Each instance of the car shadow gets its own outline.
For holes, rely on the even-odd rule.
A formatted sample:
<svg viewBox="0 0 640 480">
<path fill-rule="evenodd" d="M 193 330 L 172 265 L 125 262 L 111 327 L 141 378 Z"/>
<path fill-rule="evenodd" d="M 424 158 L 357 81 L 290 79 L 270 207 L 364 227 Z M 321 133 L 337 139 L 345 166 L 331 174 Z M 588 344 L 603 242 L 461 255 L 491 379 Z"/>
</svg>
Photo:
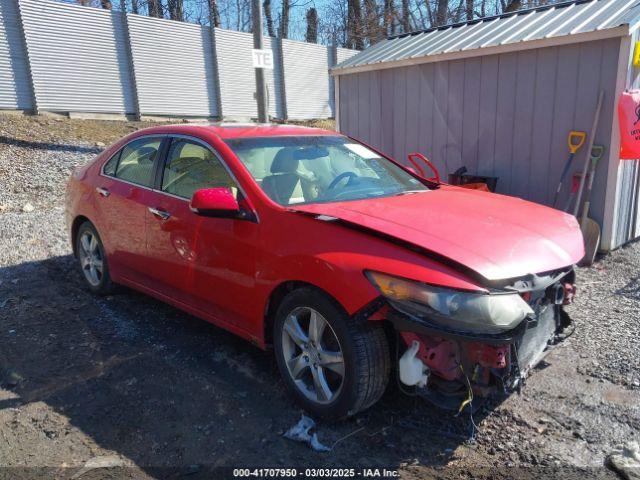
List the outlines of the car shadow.
<svg viewBox="0 0 640 480">
<path fill-rule="evenodd" d="M 95 297 L 87 291 L 71 255 L 0 268 L 0 378 L 4 394 L 0 399 L 0 411 L 19 408 L 52 409 L 75 429 L 58 440 L 70 443 L 70 450 L 85 435 L 103 449 L 116 452 L 151 475 L 166 476 L 187 474 L 207 478 L 215 467 L 376 467 L 397 468 L 408 463 L 440 469 L 459 454 L 459 447 L 474 449 L 472 422 L 478 424 L 498 405 L 493 403 L 476 412 L 472 420 L 467 413 L 459 417 L 432 407 L 419 398 L 402 395 L 392 386 L 379 403 L 356 417 L 338 422 L 318 421 L 318 439 L 332 450 L 326 453 L 316 453 L 304 444 L 285 439 L 282 434 L 300 419 L 301 409 L 286 395 L 271 354 L 216 327 L 130 289 L 109 297 Z M 81 456 L 64 460 L 68 464 L 81 465 L 88 459 Z M 63 435 L 51 427 L 55 436 Z"/>
</svg>

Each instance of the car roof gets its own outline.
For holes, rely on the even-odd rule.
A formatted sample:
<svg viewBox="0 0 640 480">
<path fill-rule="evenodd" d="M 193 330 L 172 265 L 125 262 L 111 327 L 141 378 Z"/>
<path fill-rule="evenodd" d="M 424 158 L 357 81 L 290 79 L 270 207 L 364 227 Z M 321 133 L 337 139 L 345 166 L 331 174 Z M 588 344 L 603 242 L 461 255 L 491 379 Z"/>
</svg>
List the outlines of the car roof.
<svg viewBox="0 0 640 480">
<path fill-rule="evenodd" d="M 216 123 L 214 124 L 188 124 L 162 125 L 148 128 L 135 132 L 138 134 L 184 134 L 188 135 L 199 134 L 209 135 L 213 134 L 222 139 L 258 137 L 283 136 L 309 136 L 332 135 L 340 135 L 339 133 L 330 130 L 293 125 L 279 124 L 265 124 L 249 123 L 245 124 L 237 123 Z"/>
</svg>

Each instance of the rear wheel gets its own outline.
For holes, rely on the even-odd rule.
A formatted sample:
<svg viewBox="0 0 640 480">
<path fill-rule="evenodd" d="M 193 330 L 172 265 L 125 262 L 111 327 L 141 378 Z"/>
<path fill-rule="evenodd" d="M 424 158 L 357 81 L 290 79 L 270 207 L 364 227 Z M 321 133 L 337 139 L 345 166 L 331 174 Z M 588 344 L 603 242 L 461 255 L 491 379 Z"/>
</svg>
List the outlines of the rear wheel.
<svg viewBox="0 0 640 480">
<path fill-rule="evenodd" d="M 111 280 L 106 256 L 102 242 L 95 228 L 88 220 L 79 227 L 76 237 L 76 249 L 78 261 L 86 283 L 91 291 L 98 294 L 105 295 L 113 293 L 115 286 Z"/>
<path fill-rule="evenodd" d="M 390 364 L 389 347 L 383 328 L 375 322 L 354 322 L 335 301 L 320 291 L 309 288 L 301 288 L 287 295 L 277 310 L 274 326 L 274 348 L 279 369 L 288 390 L 308 412 L 327 418 L 339 418 L 356 414 L 372 405 L 381 397 L 388 383 Z"/>
</svg>

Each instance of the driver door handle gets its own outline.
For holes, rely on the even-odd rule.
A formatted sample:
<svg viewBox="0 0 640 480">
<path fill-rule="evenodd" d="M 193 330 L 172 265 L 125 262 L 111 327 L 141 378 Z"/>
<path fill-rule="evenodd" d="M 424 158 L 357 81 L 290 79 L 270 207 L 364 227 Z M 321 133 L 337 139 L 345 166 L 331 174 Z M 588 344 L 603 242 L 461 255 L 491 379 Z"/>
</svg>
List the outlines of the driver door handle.
<svg viewBox="0 0 640 480">
<path fill-rule="evenodd" d="M 166 220 L 170 218 L 171 214 L 168 212 L 151 207 L 148 207 L 149 212 L 156 216 L 157 217 L 163 220 Z"/>
<path fill-rule="evenodd" d="M 105 188 L 101 187 L 96 187 L 96 190 L 100 195 L 104 197 L 108 197 L 110 194 L 109 190 Z"/>
</svg>

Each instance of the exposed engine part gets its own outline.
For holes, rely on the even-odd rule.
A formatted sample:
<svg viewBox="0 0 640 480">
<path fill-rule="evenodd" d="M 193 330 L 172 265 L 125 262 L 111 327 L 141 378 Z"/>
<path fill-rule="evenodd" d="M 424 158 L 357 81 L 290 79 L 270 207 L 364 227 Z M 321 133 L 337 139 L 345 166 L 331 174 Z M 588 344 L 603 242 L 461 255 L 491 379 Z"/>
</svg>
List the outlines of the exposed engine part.
<svg viewBox="0 0 640 480">
<path fill-rule="evenodd" d="M 399 360 L 399 374 L 401 382 L 409 386 L 426 387 L 429 377 L 430 372 L 428 367 L 419 359 L 416 356 L 420 347 L 420 343 L 415 339 Z"/>
<path fill-rule="evenodd" d="M 572 275 L 567 275 L 561 280 L 542 289 L 519 292 L 533 311 L 517 328 L 502 336 L 482 335 L 471 335 L 465 332 L 450 332 L 430 324 L 428 317 L 413 316 L 390 306 L 388 315 L 407 347 L 403 355 L 400 377 L 403 384 L 416 386 L 415 393 L 444 408 L 459 411 L 476 398 L 472 408 L 477 408 L 478 401 L 496 394 L 509 394 L 522 388 L 529 371 L 544 358 L 550 346 L 563 340 L 566 336 L 561 333 L 572 323 L 562 306 L 572 301 L 575 288 L 568 280 L 573 280 Z M 427 379 L 422 377 L 427 372 Z"/>
<path fill-rule="evenodd" d="M 568 305 L 572 304 L 577 290 L 575 285 L 571 283 L 563 283 L 564 293 L 564 300 L 563 305 Z"/>
<path fill-rule="evenodd" d="M 553 304 L 558 305 L 563 305 L 565 300 L 565 290 L 564 285 L 560 284 L 556 284 L 551 288 L 549 290 L 549 299 Z"/>
<path fill-rule="evenodd" d="M 439 376 L 447 380 L 453 380 L 459 377 L 460 373 L 458 367 L 459 363 L 458 354 L 458 347 L 457 343 L 451 340 L 423 335 L 419 335 L 412 332 L 401 332 L 401 335 L 407 345 L 412 345 L 416 341 L 419 346 L 416 356 L 431 370 L 437 372 Z"/>
</svg>

